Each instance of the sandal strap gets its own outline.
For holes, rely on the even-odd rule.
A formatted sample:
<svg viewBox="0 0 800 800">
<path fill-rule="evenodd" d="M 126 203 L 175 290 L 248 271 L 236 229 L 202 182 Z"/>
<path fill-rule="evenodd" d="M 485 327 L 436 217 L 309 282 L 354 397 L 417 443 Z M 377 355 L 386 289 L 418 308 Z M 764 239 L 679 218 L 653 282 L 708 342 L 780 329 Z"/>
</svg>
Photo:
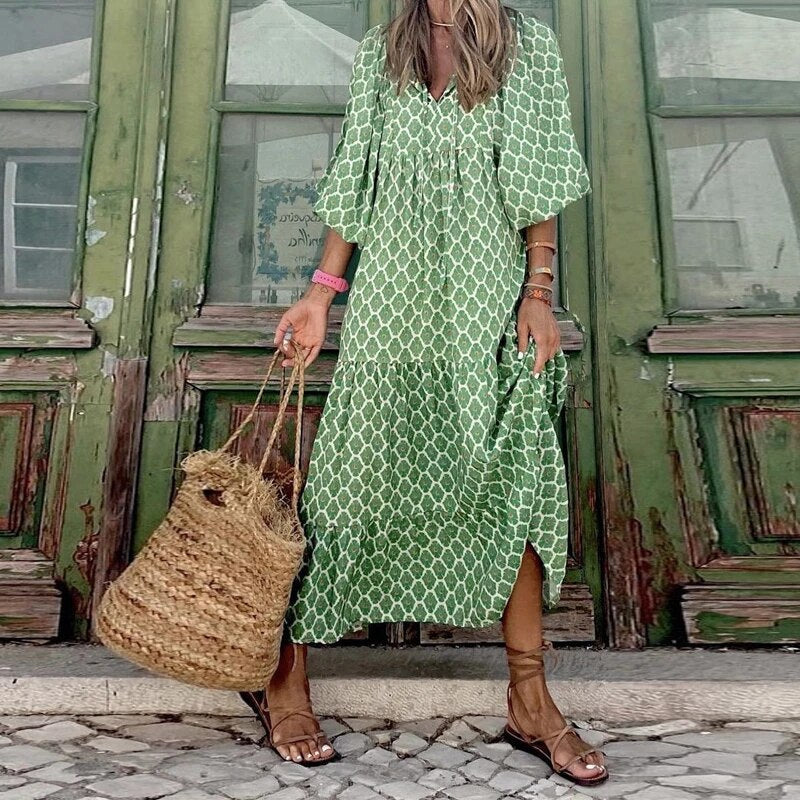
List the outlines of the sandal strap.
<svg viewBox="0 0 800 800">
<path fill-rule="evenodd" d="M 270 743 L 273 747 L 301 741 L 313 740 L 319 743 L 321 736 L 324 736 L 324 732 L 318 731 L 312 734 L 304 734 L 282 739 L 277 743 L 270 735 Z"/>
<path fill-rule="evenodd" d="M 316 722 L 316 718 L 312 711 L 306 708 L 298 707 L 276 707 L 270 708 L 267 704 L 262 702 L 260 706 L 265 713 L 268 723 L 269 743 L 273 746 L 312 739 L 318 742 L 327 735 L 317 724 L 317 731 L 310 733 L 305 733 L 289 738 L 282 738 L 280 742 L 276 742 L 274 736 L 276 729 L 283 723 L 292 717 L 302 716 Z"/>
<path fill-rule="evenodd" d="M 309 710 L 301 707 L 295 708 L 280 708 L 266 709 L 269 714 L 270 726 L 272 732 L 280 725 L 292 717 L 301 716 L 314 720 L 316 719 L 313 713 Z"/>
<path fill-rule="evenodd" d="M 555 760 L 554 753 L 558 750 L 559 746 L 568 735 L 572 734 L 583 744 L 587 744 L 581 740 L 579 735 L 572 725 L 568 724 L 551 736 L 540 737 L 548 751 L 552 769 L 558 774 L 568 772 L 571 765 L 582 759 L 587 755 L 591 753 L 599 753 L 598 749 L 593 747 L 589 747 L 580 751 L 571 758 L 565 764 L 558 764 Z M 550 745 L 547 740 L 555 737 L 555 741 Z"/>
<path fill-rule="evenodd" d="M 569 772 L 572 774 L 568 768 L 577 761 L 582 760 L 591 753 L 600 753 L 596 748 L 590 748 L 577 754 L 566 763 L 557 767 L 554 766 L 554 770 L 558 773 Z M 600 772 L 604 768 L 603 765 L 596 765 L 600 768 Z"/>
<path fill-rule="evenodd" d="M 542 675 L 544 671 L 544 653 L 553 648 L 552 641 L 542 639 L 542 645 L 526 650 L 517 650 L 506 645 L 505 649 L 509 670 L 509 682 L 507 690 L 507 702 L 509 717 L 517 732 L 532 744 L 530 737 L 523 733 L 523 729 L 513 709 L 511 697 L 512 691 L 517 685 L 526 680 Z M 532 741 L 540 741 L 540 737 Z"/>
<path fill-rule="evenodd" d="M 524 651 L 517 650 L 506 646 L 506 653 L 509 669 L 510 687 L 514 686 L 521 682 L 542 674 L 544 670 L 544 653 L 553 648 L 552 642 L 544 639 L 541 645 Z"/>
</svg>

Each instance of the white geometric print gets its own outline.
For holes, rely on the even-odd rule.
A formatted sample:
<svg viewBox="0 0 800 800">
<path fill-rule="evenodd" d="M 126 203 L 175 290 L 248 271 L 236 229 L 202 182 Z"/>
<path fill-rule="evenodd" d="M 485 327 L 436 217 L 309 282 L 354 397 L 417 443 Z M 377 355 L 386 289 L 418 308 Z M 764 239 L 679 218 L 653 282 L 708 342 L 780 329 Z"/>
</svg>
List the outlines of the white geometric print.
<svg viewBox="0 0 800 800">
<path fill-rule="evenodd" d="M 420 621 L 478 628 L 500 620 L 528 539 L 545 565 L 544 603 L 550 608 L 558 599 L 566 565 L 568 513 L 564 463 L 554 427 L 567 393 L 567 363 L 562 350 L 534 380 L 535 344 L 520 362 L 516 353 L 516 306 L 526 267 L 524 243 L 518 229 L 549 217 L 590 191 L 588 174 L 572 130 L 561 56 L 553 30 L 534 18 L 517 15 L 519 55 L 502 88 L 491 99 L 466 114 L 459 104 L 453 79 L 438 102 L 416 81 L 399 97 L 383 70 L 385 51 L 380 24 L 367 31 L 357 51 L 341 138 L 319 186 L 314 210 L 323 221 L 362 250 L 344 318 L 339 356 L 315 440 L 299 511 L 309 543 L 286 620 L 291 641 L 329 643 L 372 622 Z"/>
</svg>

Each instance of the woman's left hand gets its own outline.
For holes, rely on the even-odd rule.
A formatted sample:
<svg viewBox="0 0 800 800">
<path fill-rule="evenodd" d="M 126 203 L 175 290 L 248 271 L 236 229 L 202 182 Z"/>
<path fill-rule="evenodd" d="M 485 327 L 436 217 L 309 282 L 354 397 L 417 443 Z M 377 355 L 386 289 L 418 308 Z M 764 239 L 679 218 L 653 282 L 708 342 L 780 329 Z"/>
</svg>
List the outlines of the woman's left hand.
<svg viewBox="0 0 800 800">
<path fill-rule="evenodd" d="M 536 342 L 536 357 L 533 369 L 534 378 L 538 378 L 546 362 L 556 354 L 560 347 L 560 332 L 557 321 L 550 306 L 543 301 L 535 298 L 523 298 L 520 302 L 517 315 L 517 336 L 519 357 L 522 358 L 529 345 L 529 335 Z"/>
</svg>

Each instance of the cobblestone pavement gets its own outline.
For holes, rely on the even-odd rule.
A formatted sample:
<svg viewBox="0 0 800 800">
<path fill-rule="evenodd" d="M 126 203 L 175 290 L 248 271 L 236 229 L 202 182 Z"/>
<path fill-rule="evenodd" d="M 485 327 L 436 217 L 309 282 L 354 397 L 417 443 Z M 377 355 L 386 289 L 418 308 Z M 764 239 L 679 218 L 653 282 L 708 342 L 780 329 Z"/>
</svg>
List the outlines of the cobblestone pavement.
<svg viewBox="0 0 800 800">
<path fill-rule="evenodd" d="M 167 798 L 174 800 L 334 800 L 470 800 L 618 798 L 637 800 L 675 800 L 741 798 L 764 800 L 800 800 L 800 721 L 730 723 L 716 727 L 689 720 L 622 726 L 576 721 L 588 741 L 603 746 L 612 776 L 603 786 L 585 790 L 553 776 L 541 762 L 497 740 L 504 720 L 494 717 L 470 717 L 391 724 L 385 720 L 325 718 L 322 724 L 345 759 L 315 769 L 280 760 L 270 749 L 257 745 L 263 733 L 252 717 L 200 717 L 188 716 L 0 717 L 0 800 L 119 800 Z"/>
</svg>

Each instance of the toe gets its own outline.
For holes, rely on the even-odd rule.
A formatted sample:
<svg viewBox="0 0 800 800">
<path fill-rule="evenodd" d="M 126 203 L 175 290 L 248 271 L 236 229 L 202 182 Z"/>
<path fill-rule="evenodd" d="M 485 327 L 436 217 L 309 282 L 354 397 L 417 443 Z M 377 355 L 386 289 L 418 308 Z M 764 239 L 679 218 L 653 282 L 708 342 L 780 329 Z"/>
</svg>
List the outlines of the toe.
<svg viewBox="0 0 800 800">
<path fill-rule="evenodd" d="M 333 748 L 328 739 L 327 738 L 322 740 L 320 748 L 320 756 L 326 759 L 332 757 L 334 753 Z"/>
<path fill-rule="evenodd" d="M 276 743 L 275 748 L 280 756 L 285 760 L 291 760 L 291 754 L 288 746 L 282 745 L 277 745 Z"/>
<path fill-rule="evenodd" d="M 297 762 L 301 762 L 303 758 L 299 745 L 294 743 L 289 746 L 292 761 Z"/>
<path fill-rule="evenodd" d="M 314 740 L 306 740 L 301 743 L 301 750 L 302 756 L 305 761 L 313 761 L 314 759 L 313 751 L 315 746 Z"/>
</svg>

